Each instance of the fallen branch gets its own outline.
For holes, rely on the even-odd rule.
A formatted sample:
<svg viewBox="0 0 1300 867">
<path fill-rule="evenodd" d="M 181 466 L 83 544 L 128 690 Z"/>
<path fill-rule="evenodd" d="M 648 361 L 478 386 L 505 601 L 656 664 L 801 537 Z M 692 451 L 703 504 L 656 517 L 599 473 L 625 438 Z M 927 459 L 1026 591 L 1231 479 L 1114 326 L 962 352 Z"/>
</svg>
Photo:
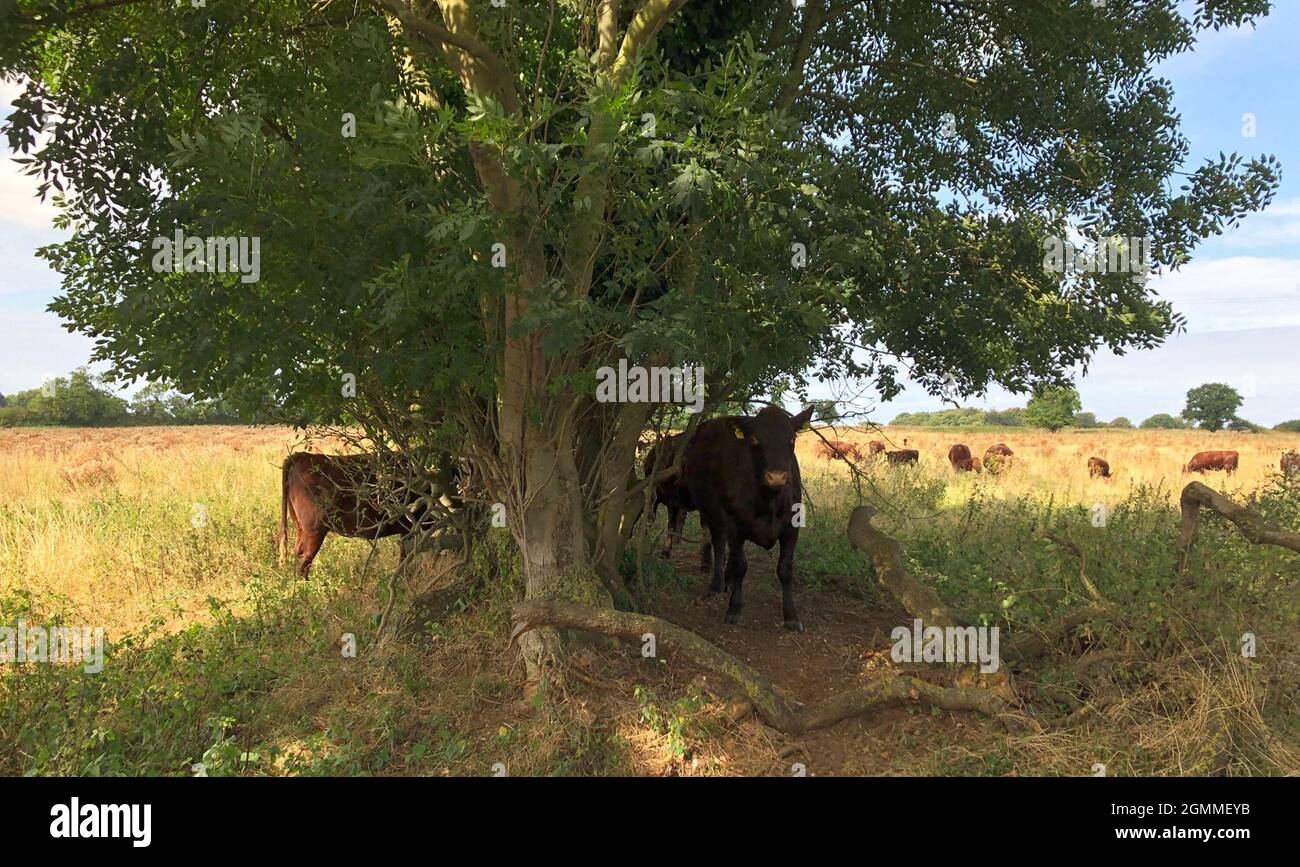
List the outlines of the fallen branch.
<svg viewBox="0 0 1300 867">
<path fill-rule="evenodd" d="M 511 636 L 511 647 L 522 634 L 544 626 L 585 631 L 636 641 L 653 634 L 657 646 L 680 652 L 698 665 L 734 680 L 764 723 L 786 734 L 799 734 L 878 709 L 911 702 L 923 702 L 949 710 L 974 710 L 992 716 L 1008 727 L 1025 727 L 1026 721 L 1004 699 L 985 689 L 965 687 L 943 687 L 905 675 L 877 681 L 862 688 L 844 692 L 816 705 L 798 709 L 778 691 L 768 678 L 696 634 L 657 617 L 571 603 L 534 600 L 517 603 L 513 609 L 514 629 Z"/>
<path fill-rule="evenodd" d="M 1094 619 L 1109 619 L 1115 617 L 1116 609 L 1108 604 L 1082 606 L 1073 609 L 1055 621 L 1031 632 L 1024 632 L 1005 647 L 1005 656 L 1021 664 L 1043 655 L 1050 649 L 1061 644 L 1072 635 L 1078 627 Z"/>
<path fill-rule="evenodd" d="M 876 510 L 869 506 L 859 506 L 850 516 L 848 534 L 851 542 L 856 548 L 866 551 L 871 558 L 878 580 L 903 606 L 913 617 L 921 619 L 925 624 L 942 627 L 966 625 L 961 618 L 946 607 L 934 591 L 916 579 L 903 565 L 904 556 L 900 543 L 873 526 L 870 521 Z M 1114 614 L 1113 607 L 1102 600 L 1101 604 L 1081 607 L 1070 612 L 1057 621 L 1033 633 L 1028 633 L 1004 646 L 1003 657 L 1021 662 L 1040 656 L 1086 621 Z M 1082 552 L 1072 543 L 1062 539 L 1053 539 L 1073 551 L 1082 558 Z M 1084 578 L 1085 587 L 1101 601 L 1100 594 L 1088 579 Z M 1007 688 L 1015 693 L 1008 674 Z"/>
<path fill-rule="evenodd" d="M 1286 531 L 1268 522 L 1259 515 L 1237 504 L 1227 497 L 1199 482 L 1191 482 L 1183 490 L 1180 500 L 1182 518 L 1179 544 L 1183 554 L 1180 571 L 1185 571 L 1191 547 L 1195 541 L 1199 525 L 1200 511 L 1202 507 L 1210 509 L 1234 524 L 1246 539 L 1255 544 L 1270 544 L 1300 552 L 1300 533 Z"/>
<path fill-rule="evenodd" d="M 948 609 L 933 590 L 915 579 L 905 567 L 903 550 L 898 542 L 872 525 L 870 520 L 876 511 L 873 507 L 864 505 L 855 509 L 849 518 L 848 535 L 851 543 L 855 548 L 865 551 L 871 559 L 878 581 L 913 617 L 921 620 L 927 625 L 943 627 L 964 625 L 962 619 Z"/>
<path fill-rule="evenodd" d="M 1073 553 L 1079 560 L 1079 578 L 1085 589 L 1094 601 L 1101 603 L 1107 602 L 1086 574 L 1087 561 L 1086 554 L 1079 545 L 1071 540 L 1059 536 L 1050 532 L 1045 532 L 1045 537 L 1049 540 Z"/>
</svg>

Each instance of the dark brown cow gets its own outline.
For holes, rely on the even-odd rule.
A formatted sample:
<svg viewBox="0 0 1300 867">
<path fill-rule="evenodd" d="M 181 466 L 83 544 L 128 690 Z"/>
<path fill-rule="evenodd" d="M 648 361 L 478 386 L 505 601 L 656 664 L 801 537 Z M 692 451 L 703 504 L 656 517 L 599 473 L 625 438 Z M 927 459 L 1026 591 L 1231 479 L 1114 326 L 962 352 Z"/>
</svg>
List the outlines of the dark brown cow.
<svg viewBox="0 0 1300 867">
<path fill-rule="evenodd" d="M 1223 471 L 1230 475 L 1237 470 L 1239 455 L 1237 451 L 1206 451 L 1196 453 L 1183 468 L 1183 473 L 1194 472 L 1203 473 L 1207 471 Z"/>
<path fill-rule="evenodd" d="M 869 456 L 874 457 L 886 451 L 887 447 L 884 442 L 877 440 L 873 440 L 868 443 L 868 448 Z"/>
<path fill-rule="evenodd" d="M 1013 459 L 1014 453 L 1010 448 L 1003 443 L 996 443 L 987 449 L 983 458 L 984 467 L 989 472 L 995 474 L 1009 466 Z"/>
<path fill-rule="evenodd" d="M 1090 457 L 1088 461 L 1088 466 L 1090 478 L 1094 478 L 1098 477 L 1105 478 L 1110 478 L 1110 469 L 1107 461 L 1098 457 Z"/>
<path fill-rule="evenodd" d="M 862 456 L 857 444 L 840 441 L 823 441 L 818 443 L 816 454 L 821 458 L 828 460 L 847 458 L 855 460 L 861 460 Z"/>
<path fill-rule="evenodd" d="M 680 538 L 683 524 L 688 513 L 694 510 L 689 490 L 681 474 L 677 473 L 662 479 L 656 486 L 651 505 L 650 520 L 654 520 L 658 507 L 662 503 L 667 508 L 668 516 L 667 535 L 660 555 L 666 559 L 670 557 L 675 541 Z M 676 450 L 682 447 L 682 434 L 673 434 L 656 443 L 647 454 L 643 467 L 647 478 L 657 470 L 663 470 L 671 466 L 676 456 Z M 663 465 L 656 467 L 656 461 L 663 461 Z"/>
<path fill-rule="evenodd" d="M 800 472 L 794 449 L 795 437 L 813 415 L 812 405 L 793 417 L 778 407 L 768 406 L 752 417 L 733 416 L 713 419 L 701 424 L 686 450 L 684 471 L 690 496 L 711 536 L 713 565 L 709 594 L 731 589 L 725 620 L 729 623 L 738 623 L 743 607 L 743 581 L 747 568 L 743 545 L 748 541 L 770 550 L 777 542 L 780 546 L 777 574 L 782 586 L 784 624 L 787 629 L 803 631 L 793 596 L 792 587 L 794 554 L 802 521 L 802 493 Z"/>
<path fill-rule="evenodd" d="M 954 471 L 959 472 L 963 472 L 972 468 L 971 453 L 969 448 L 963 444 L 955 444 L 950 447 L 948 454 L 948 458 Z"/>
<path fill-rule="evenodd" d="M 298 452 L 287 457 L 282 466 L 282 503 L 279 548 L 281 565 L 287 557 L 287 518 L 292 515 L 297 533 L 295 552 L 298 559 L 298 573 L 304 579 L 328 532 L 332 531 L 344 536 L 373 539 L 402 534 L 402 560 L 409 555 L 410 534 L 427 509 L 432 486 L 423 484 L 424 496 L 418 489 L 394 481 L 379 485 L 374 468 L 374 458 L 369 455 L 332 455 Z M 408 510 L 395 516 L 387 510 L 401 502 Z"/>
<path fill-rule="evenodd" d="M 1282 473 L 1285 477 L 1300 476 L 1300 454 L 1293 450 L 1289 450 L 1282 454 L 1280 460 L 1280 468 Z"/>
<path fill-rule="evenodd" d="M 914 449 L 901 449 L 899 450 L 886 452 L 886 457 L 889 464 L 895 466 L 913 464 L 917 464 L 919 457 L 919 451 Z"/>
</svg>

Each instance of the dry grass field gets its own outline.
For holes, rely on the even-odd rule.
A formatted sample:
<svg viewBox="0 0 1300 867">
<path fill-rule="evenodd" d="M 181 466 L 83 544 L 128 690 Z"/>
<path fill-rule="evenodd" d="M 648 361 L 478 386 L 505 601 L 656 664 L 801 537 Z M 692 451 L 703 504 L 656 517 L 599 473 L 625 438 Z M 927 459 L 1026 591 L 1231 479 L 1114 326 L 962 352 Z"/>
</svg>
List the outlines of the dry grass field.
<svg viewBox="0 0 1300 867">
<path fill-rule="evenodd" d="M 1111 673 L 1079 673 L 1070 659 L 1049 660 L 1021 678 L 1046 718 L 1096 711 L 1082 723 L 1012 736 L 973 715 L 899 707 L 792 740 L 753 721 L 729 722 L 726 699 L 699 669 L 603 645 L 578 646 L 571 683 L 555 701 L 536 708 L 519 702 L 522 673 L 505 648 L 509 605 L 522 593 L 507 539 L 486 533 L 463 599 L 419 637 L 373 644 L 397 543 L 328 538 L 308 583 L 276 563 L 280 462 L 293 448 L 338 451 L 283 428 L 0 429 L 0 622 L 103 625 L 112 651 L 102 675 L 33 665 L 0 668 L 0 773 L 184 773 L 201 760 L 211 774 L 485 774 L 499 760 L 514 774 L 784 774 L 796 752 L 815 774 L 1088 774 L 1098 760 L 1121 774 L 1300 772 L 1298 561 L 1291 553 L 1250 545 L 1222 521 L 1208 519 L 1187 579 L 1173 577 L 1180 467 L 1197 449 L 1237 449 L 1242 469 L 1231 479 L 1215 473 L 1203 480 L 1241 500 L 1254 496 L 1270 520 L 1300 528 L 1300 489 L 1286 487 L 1275 471 L 1281 450 L 1300 446 L 1300 436 L 1165 431 L 824 430 L 828 439 L 862 442 L 877 438 L 921 451 L 919 468 L 896 469 L 868 462 L 863 487 L 855 488 L 844 464 L 815 457 L 816 433 L 805 433 L 797 446 L 812 508 L 795 570 L 806 636 L 782 631 L 772 555 L 754 550 L 745 623 L 724 628 L 720 609 L 694 601 L 703 585 L 692 544 L 679 545 L 671 565 L 655 559 L 634 564 L 650 612 L 688 627 L 768 674 L 782 689 L 807 700 L 903 669 L 889 660 L 889 630 L 908 616 L 875 585 L 863 557 L 844 539 L 845 518 L 858 501 L 888 506 L 880 525 L 903 543 L 912 570 L 960 608 L 1015 635 L 1080 602 L 1082 573 L 1127 616 L 1086 639 L 1127 661 Z M 955 475 L 946 464 L 947 446 L 962 441 L 977 455 L 999 440 L 1015 450 L 1017 462 L 1002 475 Z M 1260 659 L 1241 660 L 1234 643 L 1246 630 L 1259 637 Z M 1094 454 L 1110 461 L 1114 479 L 1089 480 L 1085 461 Z M 1098 501 L 1114 508 L 1108 528 L 1091 526 L 1087 509 Z M 1047 531 L 1074 540 L 1085 560 L 1045 540 Z M 359 658 L 341 657 L 339 641 L 357 635 Z M 692 518 L 686 541 L 701 533 Z"/>
</svg>

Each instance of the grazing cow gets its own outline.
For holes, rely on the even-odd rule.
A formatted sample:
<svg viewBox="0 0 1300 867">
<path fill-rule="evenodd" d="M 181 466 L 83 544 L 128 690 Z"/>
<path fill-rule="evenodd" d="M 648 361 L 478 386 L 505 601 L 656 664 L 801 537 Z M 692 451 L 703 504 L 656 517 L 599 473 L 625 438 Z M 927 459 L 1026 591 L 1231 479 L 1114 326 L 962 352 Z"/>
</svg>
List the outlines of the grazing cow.
<svg viewBox="0 0 1300 867">
<path fill-rule="evenodd" d="M 412 533 L 427 512 L 430 498 L 437 495 L 433 486 L 424 480 L 412 486 L 396 480 L 385 481 L 376 476 L 372 455 L 332 455 L 298 452 L 287 457 L 282 466 L 282 502 L 279 541 L 280 563 L 284 564 L 287 554 L 287 518 L 292 515 L 297 533 L 296 552 L 299 576 L 305 578 L 328 532 L 332 531 L 344 536 L 372 539 L 402 534 L 402 561 L 411 553 Z M 390 509 L 400 503 L 406 510 L 396 515 Z"/>
<path fill-rule="evenodd" d="M 877 440 L 873 440 L 868 443 L 869 456 L 873 458 L 886 451 L 887 447 L 884 442 Z"/>
<path fill-rule="evenodd" d="M 1207 471 L 1223 471 L 1230 475 L 1237 470 L 1239 456 L 1237 451 L 1207 451 L 1196 453 L 1183 468 L 1183 473 L 1194 472 L 1203 473 Z"/>
<path fill-rule="evenodd" d="M 995 474 L 1009 466 L 1015 453 L 1003 443 L 996 443 L 988 448 L 984 455 L 983 461 L 986 471 Z"/>
<path fill-rule="evenodd" d="M 840 441 L 824 441 L 818 443 L 817 452 L 818 457 L 829 460 L 844 458 L 850 458 L 856 460 L 862 460 L 861 452 L 856 444 Z"/>
<path fill-rule="evenodd" d="M 1293 450 L 1289 450 L 1282 454 L 1280 460 L 1280 468 L 1282 473 L 1285 477 L 1300 476 L 1300 454 Z"/>
<path fill-rule="evenodd" d="M 668 560 L 676 540 L 680 538 L 686 515 L 694 509 L 688 488 L 681 473 L 675 473 L 656 484 L 651 506 L 650 521 L 654 519 L 659 505 L 664 503 L 668 512 L 667 538 L 661 551 L 661 557 Z M 661 440 L 651 448 L 644 462 L 644 474 L 648 478 L 657 470 L 666 469 L 671 466 L 682 443 L 683 434 L 673 434 Z M 663 466 L 656 466 L 657 461 L 663 461 Z"/>
<path fill-rule="evenodd" d="M 971 453 L 968 447 L 963 444 L 955 444 L 950 447 L 948 454 L 948 458 L 954 471 L 959 472 L 963 472 L 971 469 Z"/>
<path fill-rule="evenodd" d="M 890 451 L 885 454 L 889 465 L 896 466 L 910 464 L 916 464 L 919 458 L 919 451 L 914 449 L 902 449 L 894 451 Z"/>
<path fill-rule="evenodd" d="M 802 495 L 800 471 L 794 448 L 796 433 L 806 425 L 814 412 L 811 405 L 793 417 L 778 407 L 768 406 L 752 417 L 735 416 L 712 419 L 700 425 L 686 450 L 684 471 L 690 495 L 712 540 L 712 576 L 708 593 L 717 593 L 729 588 L 731 594 L 725 617 L 726 623 L 738 623 L 743 607 L 743 581 L 747 568 L 743 543 L 751 541 L 767 550 L 780 543 L 777 574 L 782 586 L 784 627 L 803 632 L 792 590 L 794 554 L 802 521 Z"/>
<path fill-rule="evenodd" d="M 1094 478 L 1098 477 L 1105 478 L 1110 478 L 1110 469 L 1107 461 L 1098 457 L 1090 457 L 1088 461 L 1088 466 L 1090 478 Z"/>
<path fill-rule="evenodd" d="M 967 459 L 966 460 L 963 469 L 966 471 L 977 472 L 977 473 L 981 471 L 981 463 L 976 459 L 972 457 Z"/>
</svg>

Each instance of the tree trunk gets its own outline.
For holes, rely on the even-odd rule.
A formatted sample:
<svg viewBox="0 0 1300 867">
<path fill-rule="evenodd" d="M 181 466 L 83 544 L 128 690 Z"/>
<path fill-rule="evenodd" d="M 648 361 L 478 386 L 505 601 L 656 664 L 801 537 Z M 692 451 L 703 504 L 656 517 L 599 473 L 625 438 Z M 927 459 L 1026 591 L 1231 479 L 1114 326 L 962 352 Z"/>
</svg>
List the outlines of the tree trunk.
<svg viewBox="0 0 1300 867">
<path fill-rule="evenodd" d="M 597 576 L 592 566 L 586 534 L 582 490 L 574 461 L 571 429 L 566 426 L 547 439 L 541 439 L 540 431 L 530 427 L 531 443 L 524 455 L 523 509 L 513 526 L 522 561 L 526 599 L 579 602 L 604 607 L 612 606 L 612 598 Z M 526 695 L 531 696 L 542 684 L 548 673 L 558 674 L 554 667 L 560 658 L 560 638 L 552 629 L 538 631 L 520 646 L 526 669 Z"/>
</svg>

